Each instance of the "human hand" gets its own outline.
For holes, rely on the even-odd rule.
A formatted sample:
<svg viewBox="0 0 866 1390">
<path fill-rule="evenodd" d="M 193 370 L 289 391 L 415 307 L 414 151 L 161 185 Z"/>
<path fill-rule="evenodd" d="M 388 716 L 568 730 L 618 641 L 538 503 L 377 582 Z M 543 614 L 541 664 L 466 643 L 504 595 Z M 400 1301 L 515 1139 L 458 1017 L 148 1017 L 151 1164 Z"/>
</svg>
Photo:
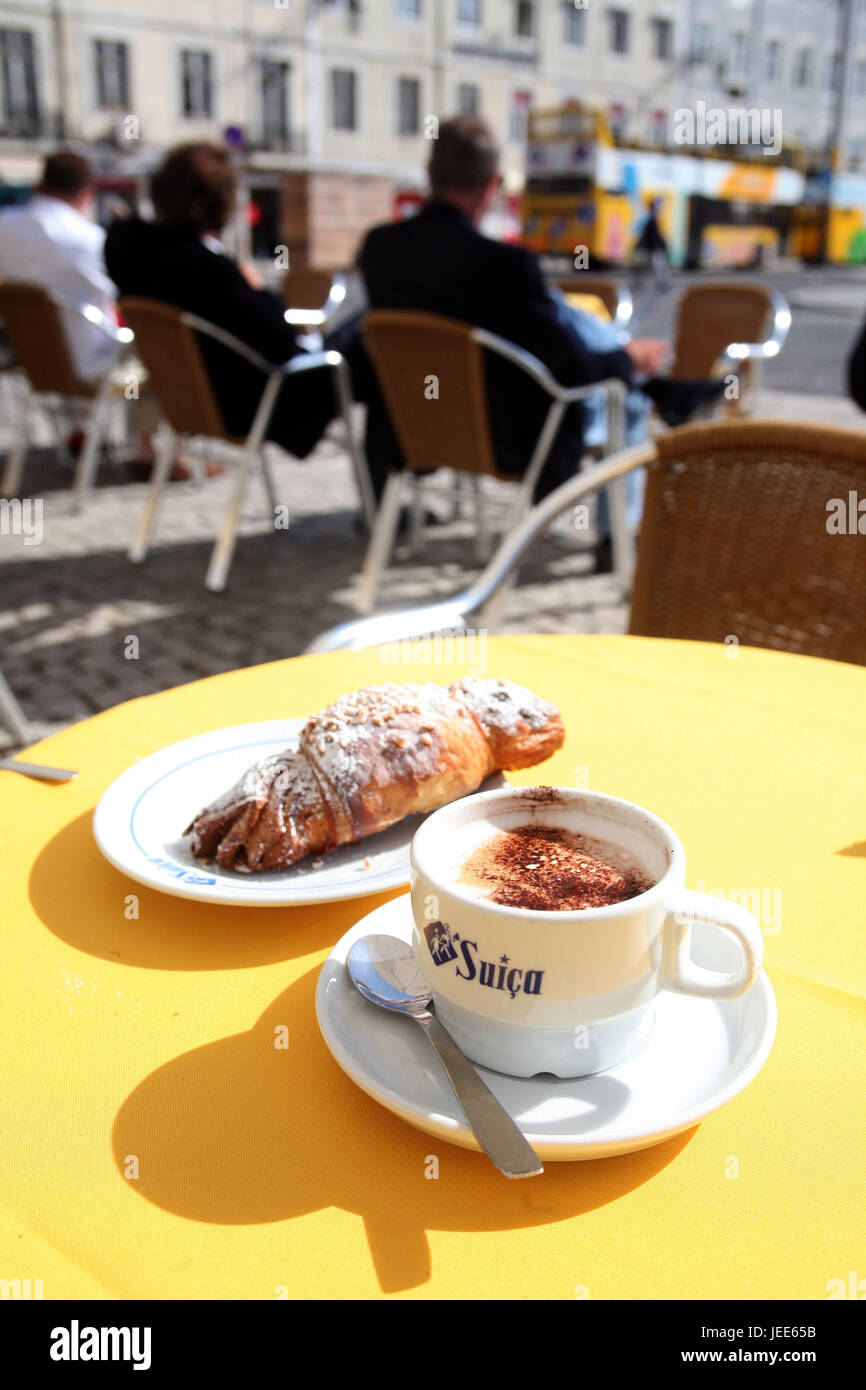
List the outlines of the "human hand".
<svg viewBox="0 0 866 1390">
<path fill-rule="evenodd" d="M 631 360 L 635 372 L 651 377 L 658 374 L 668 361 L 671 354 L 671 345 L 664 340 L 646 339 L 635 339 L 625 344 L 625 349 Z"/>
</svg>

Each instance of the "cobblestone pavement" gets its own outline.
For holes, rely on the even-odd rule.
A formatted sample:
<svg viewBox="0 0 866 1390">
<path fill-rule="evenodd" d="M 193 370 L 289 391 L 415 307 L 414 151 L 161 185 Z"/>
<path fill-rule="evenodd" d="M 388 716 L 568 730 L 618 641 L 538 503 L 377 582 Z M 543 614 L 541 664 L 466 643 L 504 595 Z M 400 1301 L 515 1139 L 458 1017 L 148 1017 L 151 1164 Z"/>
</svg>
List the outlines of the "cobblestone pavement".
<svg viewBox="0 0 866 1390">
<path fill-rule="evenodd" d="M 47 448 L 32 453 L 25 474 L 26 494 L 43 500 L 43 539 L 30 545 L 25 536 L 0 533 L 0 667 L 39 735 L 125 700 L 222 671 L 299 654 L 320 631 L 358 615 L 355 582 L 364 552 L 348 460 L 334 441 L 327 439 L 306 463 L 275 455 L 278 494 L 290 509 L 289 529 L 274 533 L 261 480 L 251 480 L 228 587 L 222 595 L 209 594 L 203 583 L 212 539 L 228 499 L 230 472 L 203 483 L 174 482 L 166 490 L 153 548 L 144 566 L 130 566 L 125 550 L 144 501 L 146 483 L 130 480 L 121 468 L 103 467 L 94 493 L 81 517 L 71 514 L 69 474 Z M 627 623 L 627 598 L 614 577 L 592 575 L 592 531 L 575 531 L 568 516 L 534 546 L 507 601 L 501 631 L 619 632 Z M 381 607 L 399 608 L 454 594 L 476 573 L 471 540 L 475 526 L 467 516 L 430 530 L 422 551 L 413 557 L 399 552 L 383 584 Z M 767 391 L 760 414 L 861 424 L 863 418 L 846 401 Z M 453 495 L 445 474 L 428 482 L 426 491 L 432 509 L 448 516 Z M 486 489 L 491 526 L 502 516 L 510 489 L 491 481 Z M 138 638 L 138 659 L 127 659 L 130 636 Z M 10 741 L 0 728 L 0 746 Z"/>
</svg>

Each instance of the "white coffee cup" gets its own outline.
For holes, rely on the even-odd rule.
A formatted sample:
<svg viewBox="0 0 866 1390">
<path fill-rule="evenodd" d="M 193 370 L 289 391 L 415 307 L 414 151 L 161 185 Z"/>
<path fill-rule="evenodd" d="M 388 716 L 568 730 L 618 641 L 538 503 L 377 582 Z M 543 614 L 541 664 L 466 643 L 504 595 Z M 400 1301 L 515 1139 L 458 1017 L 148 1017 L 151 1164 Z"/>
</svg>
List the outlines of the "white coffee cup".
<svg viewBox="0 0 866 1390">
<path fill-rule="evenodd" d="M 473 1062 L 519 1077 L 547 1071 L 561 1077 L 588 1075 L 613 1067 L 640 1049 L 650 1035 L 656 998 L 662 989 L 712 999 L 735 998 L 750 988 L 761 966 L 764 940 L 755 917 L 739 904 L 685 890 L 685 853 L 670 826 L 644 808 L 610 795 L 576 788 L 508 788 L 474 795 L 440 808 L 422 823 L 411 845 L 411 897 L 414 920 L 413 949 L 420 968 L 431 988 L 436 1015 Z M 503 905 L 485 899 L 459 880 L 460 842 L 468 844 L 479 819 L 495 832 L 532 824 L 558 827 L 618 846 L 645 868 L 654 885 L 636 897 L 605 907 L 551 912 Z M 690 957 L 690 927 L 697 920 L 726 935 L 730 974 L 700 967 Z"/>
</svg>

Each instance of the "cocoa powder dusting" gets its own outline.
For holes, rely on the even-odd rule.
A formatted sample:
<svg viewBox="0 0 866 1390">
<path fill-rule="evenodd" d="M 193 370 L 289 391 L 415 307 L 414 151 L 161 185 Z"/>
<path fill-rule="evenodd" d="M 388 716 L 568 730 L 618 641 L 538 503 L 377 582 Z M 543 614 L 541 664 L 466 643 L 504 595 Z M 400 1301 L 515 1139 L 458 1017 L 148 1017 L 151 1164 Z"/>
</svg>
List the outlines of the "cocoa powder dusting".
<svg viewBox="0 0 866 1390">
<path fill-rule="evenodd" d="M 613 847 L 611 857 L 622 860 L 619 867 L 587 851 L 587 840 L 557 827 L 526 825 L 498 834 L 480 846 L 466 862 L 460 878 L 482 890 L 487 899 L 501 905 L 540 911 L 568 911 L 606 906 L 638 896 L 652 886 L 654 880 L 641 869 L 628 864 L 622 853 Z"/>
</svg>

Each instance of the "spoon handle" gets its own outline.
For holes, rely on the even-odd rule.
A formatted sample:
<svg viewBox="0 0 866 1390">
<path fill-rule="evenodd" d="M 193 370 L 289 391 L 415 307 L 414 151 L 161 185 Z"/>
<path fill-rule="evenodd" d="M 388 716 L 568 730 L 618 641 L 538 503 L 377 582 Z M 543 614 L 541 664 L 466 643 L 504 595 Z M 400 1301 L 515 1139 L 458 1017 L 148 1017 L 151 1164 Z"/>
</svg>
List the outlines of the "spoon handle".
<svg viewBox="0 0 866 1390">
<path fill-rule="evenodd" d="M 0 758 L 0 770 L 17 772 L 23 775 L 42 780 L 57 782 L 67 782 L 77 777 L 77 771 L 30 763 L 11 758 Z"/>
<path fill-rule="evenodd" d="M 456 1096 L 480 1145 L 492 1162 L 506 1177 L 517 1178 L 538 1175 L 543 1172 L 543 1164 L 512 1118 L 492 1093 L 442 1024 L 430 1013 L 412 1015 L 424 1030 L 440 1059 Z"/>
</svg>

